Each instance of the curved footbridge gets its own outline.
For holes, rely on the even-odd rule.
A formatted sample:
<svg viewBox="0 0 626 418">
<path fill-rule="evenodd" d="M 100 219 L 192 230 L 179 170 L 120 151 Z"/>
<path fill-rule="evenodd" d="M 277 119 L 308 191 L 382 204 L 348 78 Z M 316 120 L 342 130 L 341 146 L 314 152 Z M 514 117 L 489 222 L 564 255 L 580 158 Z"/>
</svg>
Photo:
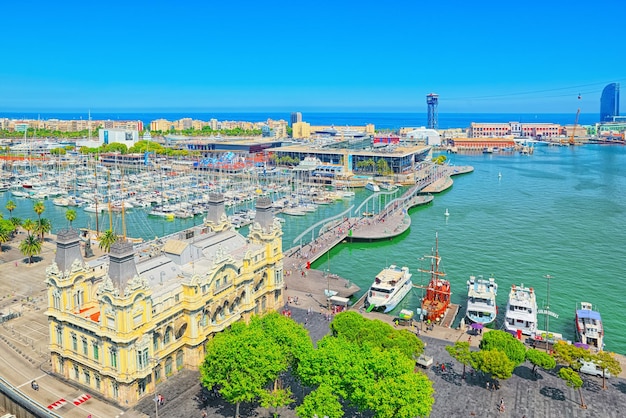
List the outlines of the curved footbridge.
<svg viewBox="0 0 626 418">
<path fill-rule="evenodd" d="M 424 194 L 427 187 L 435 184 L 442 185 L 448 184 L 450 176 L 474 171 L 472 167 L 432 166 L 425 169 L 424 174 L 416 180 L 416 184 L 399 197 L 397 191 L 389 191 L 374 193 L 357 207 L 352 206 L 343 212 L 314 224 L 293 240 L 295 246 L 285 251 L 283 263 L 288 294 L 298 296 L 299 303 L 312 300 L 316 301 L 315 308 L 329 305 L 327 295 L 331 294 L 348 299 L 361 289 L 348 280 L 333 274 L 328 270 L 324 271 L 307 268 L 341 242 L 388 240 L 400 235 L 410 228 L 411 222 L 408 212 L 410 208 L 430 203 L 433 199 L 432 193 Z M 372 211 L 362 211 L 373 207 Z M 379 211 L 375 212 L 377 204 Z"/>
</svg>

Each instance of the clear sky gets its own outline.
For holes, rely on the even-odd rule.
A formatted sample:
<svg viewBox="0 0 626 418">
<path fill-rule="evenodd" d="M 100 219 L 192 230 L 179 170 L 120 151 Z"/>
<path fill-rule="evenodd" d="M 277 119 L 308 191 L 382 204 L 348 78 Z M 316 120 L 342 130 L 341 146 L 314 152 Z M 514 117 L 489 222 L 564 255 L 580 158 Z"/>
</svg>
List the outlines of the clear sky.
<svg viewBox="0 0 626 418">
<path fill-rule="evenodd" d="M 0 26 L 0 111 L 186 111 L 426 111 L 425 95 L 433 91 L 440 95 L 439 112 L 484 112 L 575 113 L 580 106 L 582 113 L 598 113 L 601 89 L 610 82 L 620 82 L 626 96 L 625 0 L 608 0 L 591 2 L 554 0 L 496 1 L 418 0 L 356 1 L 328 0 L 252 1 L 222 0 L 189 2 L 156 0 L 64 1 L 5 1 Z"/>
</svg>

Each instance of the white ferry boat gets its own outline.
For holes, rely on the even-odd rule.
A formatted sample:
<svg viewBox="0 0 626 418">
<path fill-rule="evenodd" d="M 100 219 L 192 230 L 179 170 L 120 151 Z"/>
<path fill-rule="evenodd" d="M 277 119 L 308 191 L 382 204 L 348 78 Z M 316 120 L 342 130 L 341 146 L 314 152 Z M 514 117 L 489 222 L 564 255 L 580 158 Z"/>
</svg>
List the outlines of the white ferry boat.
<svg viewBox="0 0 626 418">
<path fill-rule="evenodd" d="M 604 345 L 603 341 L 604 333 L 601 316 L 599 312 L 593 309 L 592 304 L 587 302 L 580 302 L 580 308 L 576 308 L 576 330 L 579 342 L 586 345 L 602 350 Z"/>
<path fill-rule="evenodd" d="M 372 181 L 368 181 L 365 186 L 366 189 L 371 191 L 374 192 L 378 192 L 380 191 L 380 187 L 375 183 Z"/>
<path fill-rule="evenodd" d="M 504 324 L 507 331 L 515 333 L 519 331 L 525 335 L 533 335 L 537 330 L 537 308 L 536 295 L 533 288 L 526 288 L 523 284 L 520 286 L 512 285 L 507 304 Z"/>
<path fill-rule="evenodd" d="M 397 305 L 408 293 L 412 287 L 411 279 L 412 275 L 409 271 L 408 267 L 404 267 L 400 268 L 394 265 L 390 266 L 382 270 L 376 277 L 368 291 L 365 304 L 368 312 L 374 309 L 383 308 L 385 313 L 394 309 Z"/>
<path fill-rule="evenodd" d="M 468 289 L 466 316 L 469 321 L 486 325 L 493 322 L 496 318 L 497 314 L 497 308 L 496 299 L 498 287 L 493 277 L 485 279 L 481 276 L 477 277 L 471 276 L 467 283 Z"/>
</svg>

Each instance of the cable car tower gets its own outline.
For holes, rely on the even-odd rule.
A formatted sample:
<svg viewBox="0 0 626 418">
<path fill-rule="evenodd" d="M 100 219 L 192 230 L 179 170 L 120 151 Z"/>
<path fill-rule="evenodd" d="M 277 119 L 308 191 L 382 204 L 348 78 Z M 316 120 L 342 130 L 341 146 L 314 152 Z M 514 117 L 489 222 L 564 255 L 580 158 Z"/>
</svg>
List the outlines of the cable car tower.
<svg viewBox="0 0 626 418">
<path fill-rule="evenodd" d="M 438 103 L 438 94 L 431 93 L 426 96 L 428 108 L 428 120 L 427 125 L 429 129 L 437 129 L 438 125 L 438 113 L 437 109 Z"/>
</svg>

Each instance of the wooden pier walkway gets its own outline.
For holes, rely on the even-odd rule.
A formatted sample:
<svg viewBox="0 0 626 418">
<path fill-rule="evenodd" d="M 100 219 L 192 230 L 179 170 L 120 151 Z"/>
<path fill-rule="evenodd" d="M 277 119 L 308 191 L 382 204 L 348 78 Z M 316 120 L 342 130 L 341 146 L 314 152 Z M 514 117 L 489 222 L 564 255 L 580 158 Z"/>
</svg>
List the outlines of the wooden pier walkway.
<svg viewBox="0 0 626 418">
<path fill-rule="evenodd" d="M 299 301 L 306 301 L 307 307 L 330 309 L 329 294 L 347 298 L 354 296 L 361 289 L 349 280 L 331 273 L 329 268 L 323 268 L 319 270 L 311 269 L 310 265 L 325 255 L 335 246 L 342 242 L 359 241 L 373 241 L 393 238 L 400 235 L 410 228 L 411 221 L 408 211 L 411 207 L 430 203 L 434 198 L 431 194 L 421 194 L 425 187 L 443 179 L 444 183 L 452 175 L 472 172 L 472 167 L 437 166 L 429 168 L 430 174 L 422 177 L 401 197 L 390 202 L 383 211 L 370 217 L 345 217 L 333 220 L 322 226 L 317 236 L 313 235 L 310 242 L 300 244 L 284 251 L 283 268 L 285 273 L 286 291 Z M 459 310 L 459 305 L 451 304 L 440 324 L 443 328 L 450 328 Z M 374 312 L 366 313 L 363 307 L 365 294 L 350 309 L 356 309 L 370 317 L 390 318 L 389 315 Z"/>
</svg>

